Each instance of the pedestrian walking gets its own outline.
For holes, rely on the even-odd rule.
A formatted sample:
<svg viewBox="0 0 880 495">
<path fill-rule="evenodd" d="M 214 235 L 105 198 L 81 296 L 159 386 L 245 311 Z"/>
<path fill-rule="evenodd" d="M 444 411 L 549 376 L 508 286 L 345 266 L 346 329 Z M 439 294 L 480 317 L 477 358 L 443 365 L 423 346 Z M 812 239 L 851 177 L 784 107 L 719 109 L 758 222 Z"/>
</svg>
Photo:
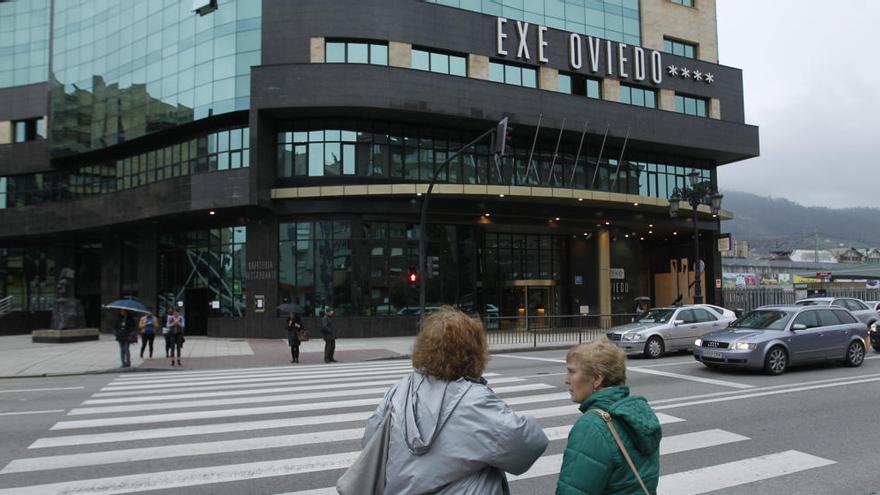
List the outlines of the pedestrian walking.
<svg viewBox="0 0 880 495">
<path fill-rule="evenodd" d="M 324 362 L 326 363 L 337 362 L 334 357 L 336 344 L 336 336 L 332 319 L 335 315 L 335 311 L 331 308 L 328 308 L 321 313 L 322 317 L 322 325 L 321 330 L 322 336 L 325 342 L 324 355 Z"/>
<path fill-rule="evenodd" d="M 169 321 L 169 339 L 171 342 L 171 365 L 175 366 L 175 350 L 176 352 L 176 363 L 179 367 L 181 364 L 181 359 L 182 346 L 185 341 L 184 333 L 185 323 L 184 317 L 180 314 L 179 310 L 175 308 Z"/>
<path fill-rule="evenodd" d="M 301 316 L 297 313 L 291 313 L 287 320 L 286 326 L 288 342 L 291 349 L 291 363 L 298 363 L 299 359 L 301 339 L 301 332 L 303 331 L 302 320 Z"/>
<path fill-rule="evenodd" d="M 147 314 L 142 316 L 139 322 L 139 329 L 142 341 L 140 352 L 140 358 L 143 359 L 145 349 L 148 347 L 150 359 L 153 355 L 154 341 L 158 323 L 158 319 L 151 314 Z"/>
<path fill-rule="evenodd" d="M 166 358 L 170 357 L 173 345 L 170 335 L 170 324 L 172 320 L 174 311 L 173 307 L 169 307 L 166 311 L 165 316 L 163 320 L 163 325 L 162 329 L 163 339 L 165 344 L 165 348 Z"/>
<path fill-rule="evenodd" d="M 115 339 L 118 343 L 120 351 L 121 367 L 124 368 L 130 367 L 130 347 L 132 340 L 137 341 L 137 329 L 126 310 L 121 310 L 114 330 Z"/>
<path fill-rule="evenodd" d="M 518 415 L 494 393 L 482 376 L 488 360 L 488 348 L 482 322 L 447 306 L 424 318 L 411 355 L 413 370 L 387 392 L 381 404 L 367 421 L 362 444 L 366 444 L 383 425 L 386 411 L 389 415 L 390 432 L 385 471 L 385 493 L 504 494 L 509 493 L 505 472 L 522 475 L 541 456 L 548 444 L 548 439 L 534 417 Z"/>
<path fill-rule="evenodd" d="M 595 341 L 573 347 L 568 353 L 566 361 L 566 380 L 572 401 L 580 404 L 579 409 L 583 414 L 572 427 L 564 454 L 556 491 L 557 495 L 648 494 L 656 493 L 659 476 L 659 448 L 662 434 L 660 424 L 654 412 L 643 397 L 631 395 L 626 383 L 626 356 L 622 349 L 602 337 Z"/>
</svg>

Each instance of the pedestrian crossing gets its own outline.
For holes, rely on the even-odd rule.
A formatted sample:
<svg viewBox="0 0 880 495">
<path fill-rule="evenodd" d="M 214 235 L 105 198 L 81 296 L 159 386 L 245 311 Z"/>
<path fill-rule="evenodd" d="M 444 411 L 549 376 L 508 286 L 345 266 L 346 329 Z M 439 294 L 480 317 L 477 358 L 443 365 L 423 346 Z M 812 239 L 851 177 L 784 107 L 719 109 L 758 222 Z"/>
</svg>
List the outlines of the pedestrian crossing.
<svg viewBox="0 0 880 495">
<path fill-rule="evenodd" d="M 335 494 L 334 481 L 357 457 L 365 423 L 389 387 L 412 369 L 408 360 L 346 364 L 134 374 L 117 377 L 53 425 L 43 437 L 34 441 L 20 458 L 13 459 L 0 470 L 0 495 L 42 495 L 66 493 L 101 495 L 173 490 L 177 493 L 247 493 L 273 495 L 306 495 Z M 755 456 L 714 465 L 696 465 L 687 471 L 664 473 L 662 457 L 746 444 L 751 438 L 721 429 L 689 431 L 687 420 L 660 412 L 658 417 L 665 430 L 661 448 L 661 477 L 658 493 L 668 495 L 707 493 L 834 464 L 832 460 L 797 451 L 755 452 Z M 492 387 L 515 411 L 537 417 L 551 442 L 545 454 L 525 474 L 509 477 L 513 494 L 525 480 L 541 483 L 547 493 L 553 493 L 570 427 L 580 414 L 562 384 L 550 385 L 529 377 L 485 374 Z"/>
</svg>

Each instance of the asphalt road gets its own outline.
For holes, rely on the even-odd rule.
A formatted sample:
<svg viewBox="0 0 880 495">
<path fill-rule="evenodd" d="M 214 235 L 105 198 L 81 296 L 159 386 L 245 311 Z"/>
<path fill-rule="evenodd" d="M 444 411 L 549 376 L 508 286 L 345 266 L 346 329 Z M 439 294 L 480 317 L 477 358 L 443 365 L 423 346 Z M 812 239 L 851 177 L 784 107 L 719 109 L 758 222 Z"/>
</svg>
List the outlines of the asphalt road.
<svg viewBox="0 0 880 495">
<path fill-rule="evenodd" d="M 229 494 L 336 493 L 329 490 L 359 447 L 360 428 L 388 385 L 407 370 L 404 360 L 322 366 L 99 375 L 0 381 L 0 495 L 58 493 L 66 489 L 78 493 Z M 634 394 L 647 396 L 664 422 L 661 493 L 790 494 L 879 494 L 877 452 L 880 441 L 876 419 L 880 403 L 880 354 L 871 352 L 863 367 L 853 369 L 830 365 L 796 368 L 777 378 L 754 372 L 728 372 L 706 369 L 685 353 L 654 360 L 629 358 L 628 380 Z M 494 355 L 488 370 L 490 385 L 519 412 L 538 411 L 540 425 L 556 435 L 542 459 L 523 478 L 512 478 L 511 487 L 515 494 L 545 494 L 554 492 L 558 462 L 565 445 L 564 429 L 579 417 L 575 405 L 568 401 L 564 377 L 564 350 Z"/>
</svg>

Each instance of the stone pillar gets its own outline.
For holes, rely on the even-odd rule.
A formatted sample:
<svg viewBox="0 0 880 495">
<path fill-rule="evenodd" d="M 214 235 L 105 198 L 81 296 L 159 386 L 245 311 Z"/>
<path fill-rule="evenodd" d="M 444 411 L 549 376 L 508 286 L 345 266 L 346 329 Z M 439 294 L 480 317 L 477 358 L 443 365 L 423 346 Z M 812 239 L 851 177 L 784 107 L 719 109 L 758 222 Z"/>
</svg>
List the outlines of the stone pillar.
<svg viewBox="0 0 880 495">
<path fill-rule="evenodd" d="M 149 224 L 139 228 L 138 255 L 138 279 L 139 285 L 138 289 L 139 299 L 153 311 L 157 315 L 161 313 L 161 308 L 157 307 L 158 285 L 158 236 L 157 227 L 153 224 Z"/>
<path fill-rule="evenodd" d="M 468 77 L 477 79 L 488 80 L 489 78 L 489 58 L 486 56 L 472 54 L 468 54 Z"/>
<path fill-rule="evenodd" d="M 539 88 L 542 89 L 552 91 L 558 91 L 558 80 L 559 70 L 543 66 L 539 70 Z"/>
<path fill-rule="evenodd" d="M 7 144 L 12 143 L 12 121 L 0 121 L 0 144 Z"/>
<path fill-rule="evenodd" d="M 389 65 L 393 67 L 407 68 L 411 68 L 412 64 L 412 45 L 410 44 L 390 41 L 389 44 Z"/>
<path fill-rule="evenodd" d="M 598 232 L 597 241 L 597 276 L 598 300 L 600 319 L 600 327 L 604 329 L 611 326 L 611 288 L 610 247 L 610 233 L 606 230 L 602 230 Z"/>
<path fill-rule="evenodd" d="M 276 310 L 278 303 L 278 221 L 273 215 L 254 215 L 246 220 L 247 233 L 245 277 L 246 313 L 244 328 L 235 329 L 236 337 L 271 337 L 280 338 L 284 336 L 283 323 Z M 256 296 L 261 296 L 266 305 L 264 311 L 257 313 Z"/>
<path fill-rule="evenodd" d="M 617 79 L 606 78 L 602 80 L 601 92 L 602 99 L 608 101 L 619 102 L 620 98 L 620 83 Z"/>
<path fill-rule="evenodd" d="M 325 63 L 325 38 L 321 37 L 311 37 L 310 40 L 310 63 Z"/>
<path fill-rule="evenodd" d="M 675 93 L 673 90 L 663 89 L 659 89 L 659 109 L 667 111 L 675 111 Z"/>
<path fill-rule="evenodd" d="M 709 118 L 716 119 L 721 119 L 720 100 L 716 98 L 711 98 L 709 101 Z"/>
<path fill-rule="evenodd" d="M 122 242 L 118 234 L 105 234 L 102 239 L 101 258 L 101 305 L 106 304 L 120 297 L 121 257 Z M 111 311 L 101 310 L 101 331 L 106 332 L 111 332 L 117 319 L 116 314 Z"/>
</svg>

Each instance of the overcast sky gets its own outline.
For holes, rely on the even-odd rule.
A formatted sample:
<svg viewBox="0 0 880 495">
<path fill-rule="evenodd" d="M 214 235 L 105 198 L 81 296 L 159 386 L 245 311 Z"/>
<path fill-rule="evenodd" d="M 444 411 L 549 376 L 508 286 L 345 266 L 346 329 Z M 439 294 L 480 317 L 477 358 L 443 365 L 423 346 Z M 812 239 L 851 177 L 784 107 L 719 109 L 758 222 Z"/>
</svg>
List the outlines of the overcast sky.
<svg viewBox="0 0 880 495">
<path fill-rule="evenodd" d="M 838 0 L 831 2 L 792 0 L 717 0 L 719 63 L 743 69 L 746 123 L 759 126 L 761 157 L 719 167 L 720 189 L 736 190 L 791 200 L 809 206 L 847 207 L 860 206 L 880 207 L 880 61 L 876 60 L 877 22 L 880 18 L 880 0 Z"/>
</svg>

